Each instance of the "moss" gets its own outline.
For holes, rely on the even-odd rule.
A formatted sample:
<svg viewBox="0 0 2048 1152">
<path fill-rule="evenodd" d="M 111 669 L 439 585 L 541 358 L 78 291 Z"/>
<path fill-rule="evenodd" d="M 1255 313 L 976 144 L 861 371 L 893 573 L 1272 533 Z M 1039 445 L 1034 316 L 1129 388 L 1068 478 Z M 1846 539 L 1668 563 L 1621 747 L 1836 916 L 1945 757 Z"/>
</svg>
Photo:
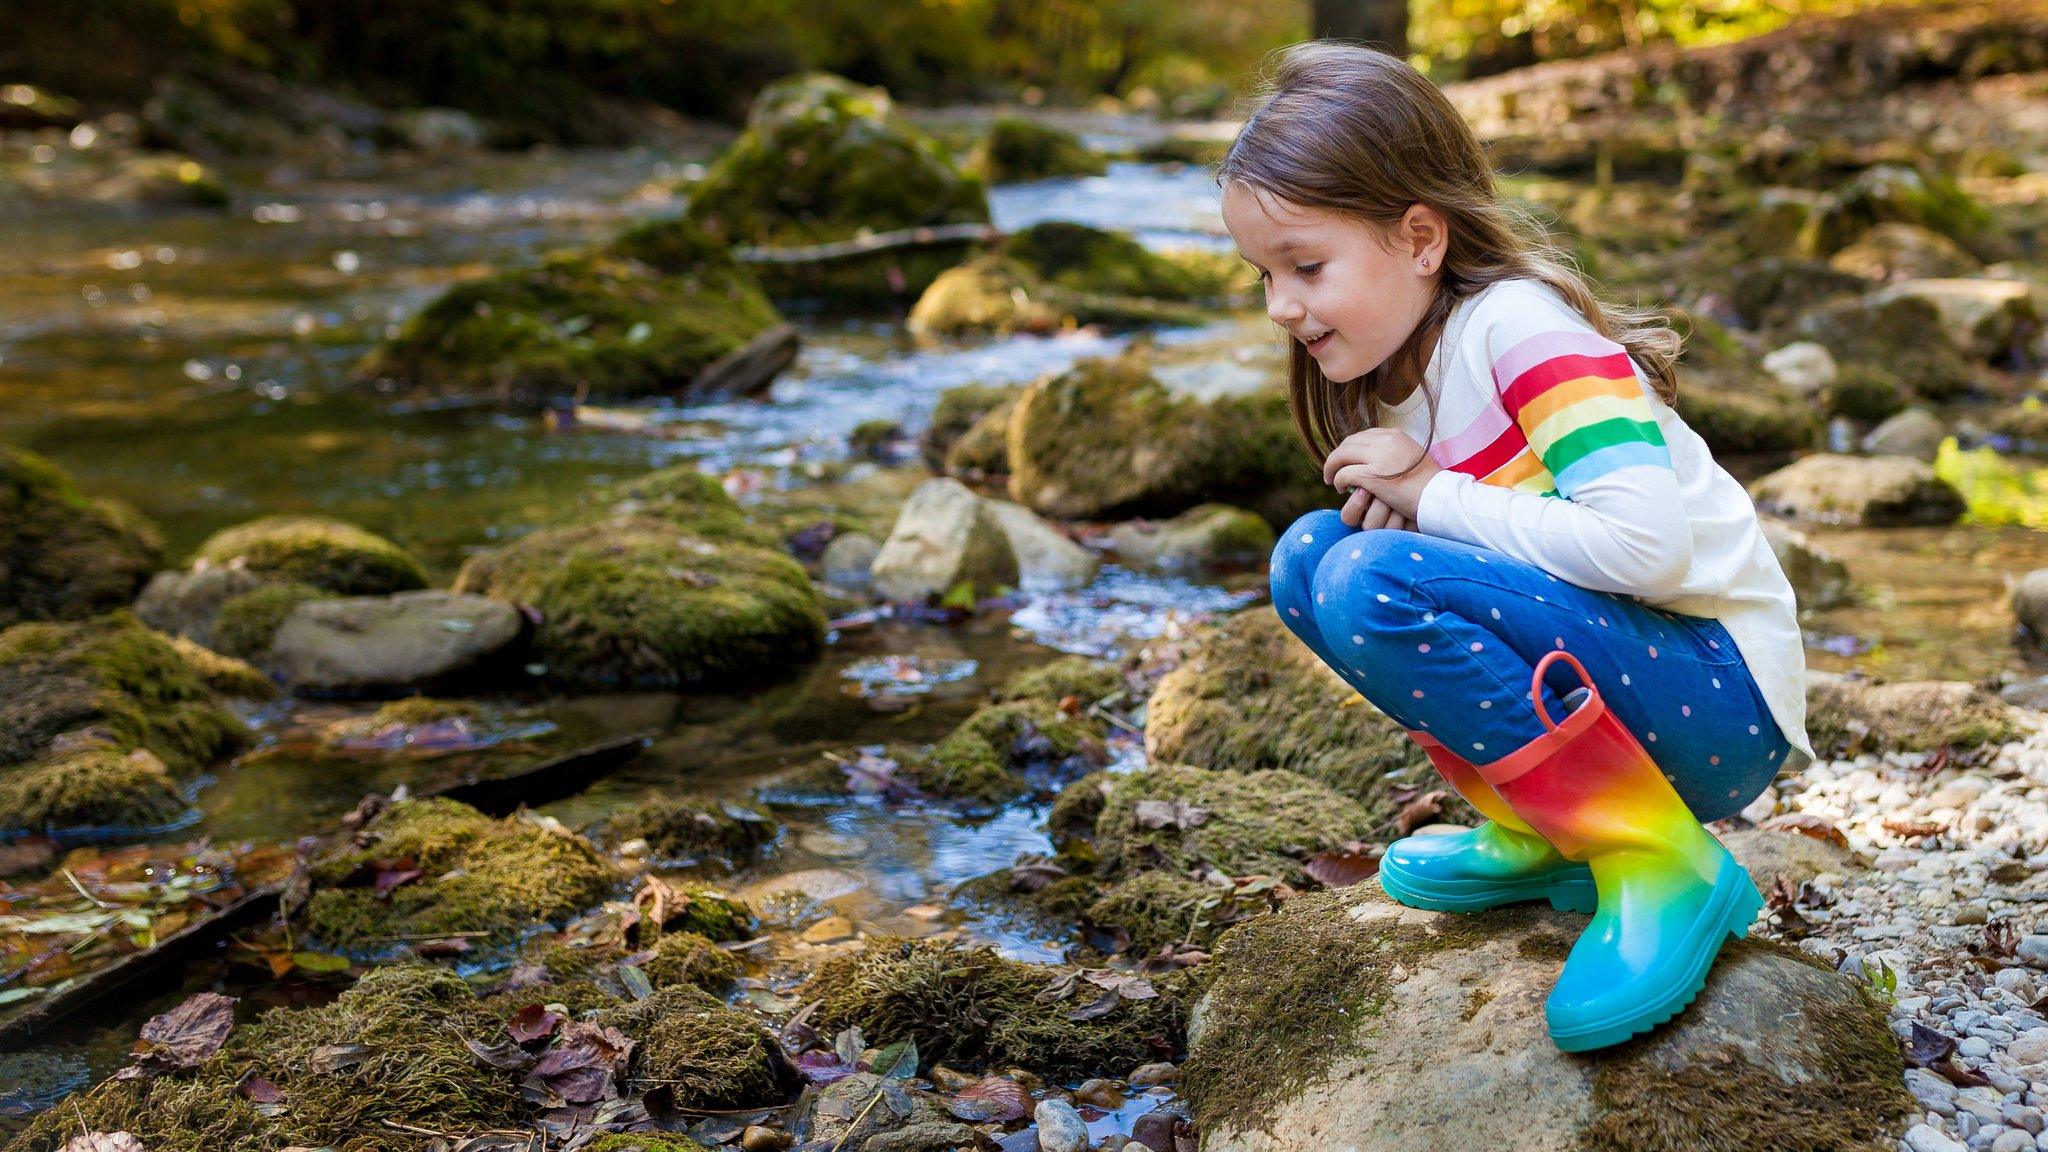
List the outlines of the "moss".
<svg viewBox="0 0 2048 1152">
<path fill-rule="evenodd" d="M 1117 526 L 1110 535 L 1110 545 L 1127 566 L 1181 570 L 1262 564 L 1274 548 L 1274 528 L 1258 515 L 1224 504 L 1201 504 L 1170 520 L 1133 522 Z"/>
<path fill-rule="evenodd" d="M 620 239 L 618 249 L 557 252 L 535 268 L 517 269 L 456 286 L 408 320 L 396 337 L 374 348 L 355 368 L 356 377 L 415 394 L 473 396 L 528 407 L 575 399 L 609 402 L 676 395 L 716 360 L 741 348 L 780 319 L 756 279 L 714 247 L 696 264 L 666 269 L 626 253 L 674 253 L 692 244 L 657 232 L 695 233 L 687 223 L 651 224 Z"/>
<path fill-rule="evenodd" d="M 913 1039 L 926 1066 L 943 1063 L 951 1067 L 1022 1067 L 1046 1077 L 1065 1080 L 1097 1075 L 1120 1075 L 1133 1066 L 1174 1054 L 1184 1032 L 1184 983 L 1178 978 L 1155 978 L 1156 999 L 1122 1002 L 1098 1020 L 1071 1020 L 1067 1014 L 1093 999 L 1084 988 L 1068 1000 L 1039 1004 L 1033 998 L 1067 974 L 1063 970 L 1002 959 L 990 947 L 876 937 L 862 951 L 833 958 L 803 987 L 804 1000 L 822 1000 L 813 1024 L 826 1032 L 857 1025 L 872 1046 Z"/>
<path fill-rule="evenodd" d="M 1047 830 L 1056 844 L 1066 847 L 1068 843 L 1092 840 L 1096 823 L 1107 804 L 1108 798 L 1117 787 L 1122 775 L 1105 771 L 1095 771 L 1062 789 L 1049 810 L 1046 821 Z"/>
<path fill-rule="evenodd" d="M 560 1005 L 571 1018 L 581 1019 L 617 1006 L 625 1000 L 621 987 L 593 978 L 578 978 L 546 983 L 516 991 L 500 992 L 484 998 L 484 1005 L 498 1016 L 508 1020 L 518 1012 L 532 1005 Z"/>
<path fill-rule="evenodd" d="M 618 1133 L 604 1136 L 584 1146 L 585 1152 L 709 1152 L 702 1145 L 684 1135 L 677 1133 L 662 1132 L 658 1133 Z"/>
<path fill-rule="evenodd" d="M 670 881 L 670 889 L 681 898 L 669 903 L 664 921 L 657 926 L 642 920 L 638 934 L 643 947 L 667 932 L 694 933 L 716 942 L 743 940 L 753 935 L 756 919 L 747 904 L 711 886 L 684 881 Z"/>
<path fill-rule="evenodd" d="M 303 583 L 341 596 L 372 596 L 425 588 L 428 580 L 418 562 L 392 542 L 349 524 L 318 517 L 285 515 L 268 517 L 221 530 L 202 543 L 194 554 L 194 564 L 243 568 L 280 583 Z"/>
<path fill-rule="evenodd" d="M 1989 445 L 1964 451 L 1951 436 L 1940 443 L 1934 463 L 1935 474 L 1960 494 L 1966 506 L 1966 522 L 1975 524 L 2021 526 L 2032 528 L 2048 527 L 2048 471 L 2023 460 L 2005 457 Z"/>
<path fill-rule="evenodd" d="M 920 441 L 920 450 L 926 464 L 934 471 L 945 471 L 950 448 L 992 411 L 1011 405 L 1022 391 L 1021 387 L 1006 385 L 964 385 L 948 389 L 941 394 L 935 404 L 928 427 Z"/>
<path fill-rule="evenodd" d="M 1824 262 L 1770 257 L 1737 268 L 1731 287 L 1734 304 L 1753 325 L 1777 329 L 1805 311 L 1836 297 L 1859 297 L 1869 286 L 1860 276 L 1832 268 Z"/>
<path fill-rule="evenodd" d="M 1128 235 L 1064 221 L 1046 221 L 1007 236 L 1002 252 L 1055 289 L 1094 296 L 1123 297 L 1169 301 L 1198 301 L 1225 297 L 1244 290 L 1240 263 L 1206 254 L 1161 255 L 1153 252 Z"/>
<path fill-rule="evenodd" d="M 245 1057 L 280 1090 L 288 1107 L 273 1120 L 283 1143 L 335 1147 L 345 1152 L 398 1152 L 416 1147 L 418 1138 L 385 1122 L 446 1130 L 503 1128 L 518 1122 L 529 1111 L 517 1088 L 518 1074 L 482 1066 L 464 1042 L 466 1038 L 488 1046 L 504 1037 L 502 1021 L 482 1004 L 462 979 L 443 969 L 417 965 L 375 969 L 330 1005 L 304 1010 L 274 1009 L 236 1033 L 230 1051 Z M 331 1071 L 318 1062 L 322 1048 L 353 1044 L 367 1049 L 360 1061 Z"/>
<path fill-rule="evenodd" d="M 645 840 L 656 855 L 666 860 L 739 867 L 754 860 L 777 835 L 778 826 L 771 814 L 757 805 L 690 797 L 650 796 L 637 804 L 613 813 L 606 821 L 611 838 L 620 844 L 633 839 Z"/>
<path fill-rule="evenodd" d="M 85 497 L 65 472 L 42 456 L 0 444 L 0 629 L 25 621 L 77 619 L 127 606 L 162 561 L 162 543 L 157 534 L 140 516 L 124 506 Z"/>
<path fill-rule="evenodd" d="M 995 119 L 970 152 L 964 169 L 989 184 L 1023 182 L 1063 176 L 1102 175 L 1107 169 L 1106 159 L 1091 152 L 1076 134 L 1022 117 L 1006 116 Z"/>
<path fill-rule="evenodd" d="M 1822 400 L 1823 411 L 1829 416 L 1842 416 L 1870 423 L 1877 423 L 1905 408 L 1909 398 L 1906 388 L 1896 375 L 1886 369 L 1865 363 L 1853 363 L 1841 368 L 1835 380 L 1826 387 Z"/>
<path fill-rule="evenodd" d="M 1014 410 L 1014 401 L 1008 401 L 986 413 L 963 434 L 955 440 L 945 455 L 942 471 L 946 474 L 976 482 L 1006 476 L 1009 470 L 1008 453 L 1008 425 Z"/>
<path fill-rule="evenodd" d="M 160 758 L 174 775 L 187 776 L 245 745 L 249 731 L 235 715 L 216 703 L 204 683 L 166 637 L 146 627 L 124 610 L 76 623 L 37 622 L 18 625 L 0 634 L 0 765 L 28 760 L 43 751 L 61 733 L 87 727 L 120 749 L 145 748 Z"/>
<path fill-rule="evenodd" d="M 373 950 L 399 939 L 480 933 L 484 942 L 505 944 L 536 925 L 559 921 L 604 899 L 617 877 L 613 868 L 582 838 L 519 816 L 496 821 L 453 801 L 430 799 L 397 802 L 381 813 L 346 846 L 317 862 L 312 873 L 314 892 L 303 914 L 307 925 L 328 947 L 358 951 Z M 410 859 L 422 875 L 378 899 L 370 884 L 379 868 Z"/>
<path fill-rule="evenodd" d="M 1878 224 L 1895 222 L 1925 227 L 1971 248 L 1991 227 L 1992 217 L 1947 177 L 1900 165 L 1877 165 L 1858 174 L 1835 191 L 1831 201 L 1812 217 L 1799 237 L 1802 250 L 1824 257 L 1849 244 Z"/>
<path fill-rule="evenodd" d="M 1153 760 L 1243 772 L 1281 768 L 1318 781 L 1362 804 L 1377 830 L 1388 833 L 1401 804 L 1394 797 L 1403 788 L 1434 782 L 1434 769 L 1400 726 L 1367 704 L 1284 627 L 1275 611 L 1261 608 L 1239 613 L 1205 634 L 1181 666 L 1161 680 L 1147 709 L 1147 747 Z"/>
<path fill-rule="evenodd" d="M 643 515 L 666 520 L 711 541 L 770 544 L 774 534 L 750 524 L 746 514 L 727 492 L 719 479 L 700 471 L 694 463 L 684 463 L 653 471 L 599 490 L 594 502 L 609 509 L 613 515 Z"/>
<path fill-rule="evenodd" d="M 1681 390 L 1677 407 L 1684 419 L 1716 453 L 1739 455 L 1773 454 L 1794 451 L 1813 445 L 1820 431 L 1811 406 L 1801 402 L 1779 389 L 1757 386 L 1730 386 L 1728 374 L 1717 377 L 1693 378 Z"/>
<path fill-rule="evenodd" d="M 814 655 L 823 641 L 825 618 L 819 597 L 800 564 L 786 555 L 756 546 L 703 537 L 670 521 L 642 514 L 603 522 L 542 529 L 500 550 L 472 558 L 457 576 L 454 588 L 534 606 L 543 616 L 532 644 L 554 683 L 579 690 L 670 689 L 703 685 L 721 688 L 771 678 Z"/>
<path fill-rule="evenodd" d="M 2008 705 L 1969 682 L 1935 681 L 1878 684 L 1856 679 L 1812 677 L 1807 688 L 1807 730 L 1816 753 L 1825 758 L 1847 758 L 1867 752 L 1926 751 L 1942 748 L 1970 749 L 2020 739 L 2026 732 Z"/>
<path fill-rule="evenodd" d="M 123 828 L 144 829 L 175 823 L 191 809 L 185 795 L 157 757 L 143 748 L 127 752 L 106 743 L 90 742 L 87 746 L 46 756 L 26 764 L 0 770 L 0 826 L 9 829 Z"/>
<path fill-rule="evenodd" d="M 1132 954 L 1150 955 L 1169 945 L 1188 943 L 1205 949 L 1213 942 L 1229 912 L 1226 891 L 1160 869 L 1141 872 L 1122 881 L 1088 908 L 1085 916 L 1093 923 L 1120 927 L 1129 935 Z"/>
<path fill-rule="evenodd" d="M 859 422 L 848 435 L 849 450 L 856 456 L 873 459 L 882 459 L 886 454 L 888 445 L 902 436 L 902 425 L 897 421 L 886 419 L 874 419 Z"/>
<path fill-rule="evenodd" d="M 1064 715 L 1055 703 L 1029 700 L 984 706 L 973 714 L 926 755 L 906 757 L 902 765 L 906 775 L 923 791 L 936 796 L 999 804 L 1073 773 L 1075 767 L 1094 767 L 1106 758 L 1096 725 Z"/>
<path fill-rule="evenodd" d="M 1372 1021 L 1391 995 L 1390 975 L 1394 966 L 1419 967 L 1419 958 L 1443 949 L 1469 946 L 1529 924 L 1536 913 L 1524 906 L 1456 916 L 1430 917 L 1428 924 L 1394 924 L 1363 930 L 1347 911 L 1361 900 L 1385 900 L 1372 885 L 1297 895 L 1279 915 L 1254 917 L 1221 936 L 1213 961 L 1202 967 L 1207 983 L 1201 1030 L 1180 1070 L 1179 1087 L 1202 1131 L 1255 1131 L 1342 1060 L 1367 1052 Z"/>
<path fill-rule="evenodd" d="M 1240 504 L 1283 526 L 1311 507 L 1328 503 L 1329 492 L 1299 446 L 1284 392 L 1272 390 L 1204 402 L 1172 393 L 1149 372 L 1142 352 L 1115 359 L 1088 361 L 1029 386 L 1019 400 L 1009 428 L 1010 495 L 1044 515 L 1064 520 L 1172 515 L 1211 500 Z"/>
<path fill-rule="evenodd" d="M 709 939 L 695 932 L 666 932 L 656 946 L 653 956 L 641 966 L 656 988 L 688 984 L 715 995 L 722 995 L 740 975 L 741 969 L 735 956 Z"/>
<path fill-rule="evenodd" d="M 1087 705 L 1102 701 L 1125 691 L 1126 687 L 1121 670 L 1115 664 L 1070 654 L 1012 676 L 999 692 L 999 698 L 1006 701 L 1035 700 L 1057 703 L 1071 697 Z"/>
<path fill-rule="evenodd" d="M 892 113 L 887 94 L 814 72 L 775 83 L 759 96 L 746 129 L 691 188 L 687 217 L 720 241 L 733 244 L 792 246 L 844 240 L 866 231 L 881 232 L 919 226 L 988 222 L 989 210 L 982 182 L 959 172 L 943 144 Z M 780 294 L 806 290 L 831 296 L 917 294 L 965 252 L 965 245 L 949 245 L 905 255 L 894 253 L 824 265 L 774 267 L 769 289 Z M 896 284 L 886 279 L 889 268 L 897 270 Z"/>
<path fill-rule="evenodd" d="M 221 653 L 237 659 L 260 659 L 268 654 L 276 633 L 293 611 L 303 603 L 336 598 L 335 594 L 309 584 L 294 582 L 265 585 L 231 598 L 224 603 L 215 617 L 210 640 Z"/>
<path fill-rule="evenodd" d="M 1157 763 L 1146 770 L 1116 779 L 1094 829 L 1102 876 L 1117 877 L 1151 867 L 1186 873 L 1211 866 L 1231 876 L 1266 873 L 1295 884 L 1307 884 L 1301 860 L 1317 851 L 1372 836 L 1373 822 L 1357 803 L 1306 777 L 1278 769 L 1253 772 L 1217 771 Z M 1205 810 L 1207 816 L 1192 828 L 1173 824 L 1161 828 L 1147 827 L 1136 806 L 1146 800 L 1181 802 Z"/>
<path fill-rule="evenodd" d="M 1008 334 L 1066 329 L 1086 324 L 1120 328 L 1153 325 L 1194 325 L 1211 318 L 1198 307 L 1150 298 L 1087 291 L 1049 283 L 1015 259 L 997 254 L 981 257 L 941 273 L 919 298 L 907 322 L 911 332 L 928 335 Z"/>
<path fill-rule="evenodd" d="M 237 1090 L 225 1057 L 212 1060 L 197 1071 L 129 1081 L 106 1080 L 92 1089 L 76 1093 L 39 1115 L 6 1148 L 8 1152 L 58 1152 L 74 1139 L 88 1133 L 127 1132 L 152 1152 L 271 1152 L 280 1145 L 270 1133 L 270 1123 Z"/>
<path fill-rule="evenodd" d="M 1949 336 L 1934 305 L 1923 299 L 1902 296 L 1876 304 L 1858 298 L 1828 303 L 1803 311 L 1790 334 L 1823 344 L 1841 365 L 1867 365 L 1890 373 L 1920 397 L 1937 402 L 1968 396 L 1976 387 L 1977 371 Z"/>
<path fill-rule="evenodd" d="M 778 1057 L 768 1032 L 751 1017 L 724 1004 L 696 987 L 684 985 L 663 989 L 649 999 L 611 1009 L 599 1015 L 598 1023 L 618 1029 L 639 1043 L 633 1058 L 633 1086 L 679 1111 L 730 1110 L 782 1103 L 777 1071 Z"/>
<path fill-rule="evenodd" d="M 1799 1015 L 1815 1033 L 1813 1048 L 1802 1054 L 1811 1078 L 1792 1084 L 1773 1069 L 1758 1066 L 1738 1045 L 1695 1055 L 1676 1071 L 1657 1058 L 1654 1039 L 1640 1039 L 1606 1053 L 1593 1070 L 1594 1119 L 1581 1133 L 1575 1152 L 1745 1152 L 1749 1149 L 1795 1147 L 1813 1152 L 1856 1152 L 1889 1145 L 1920 1108 L 1904 1085 L 1900 1045 L 1888 1026 L 1889 1009 L 1863 987 L 1849 987 L 1842 996 L 1815 996 Z M 1732 952 L 1766 949 L 1804 960 L 1798 949 L 1756 940 L 1739 940 L 1729 946 Z"/>
<path fill-rule="evenodd" d="M 190 669 L 212 691 L 227 697 L 264 701 L 276 698 L 280 693 L 278 686 L 266 676 L 245 661 L 218 653 L 184 636 L 171 636 L 170 642 Z"/>
<path fill-rule="evenodd" d="M 1517 955 L 1523 958 L 1561 963 L 1568 957 L 1575 941 L 1559 933 L 1545 930 L 1534 932 L 1518 940 L 1516 947 Z"/>
</svg>

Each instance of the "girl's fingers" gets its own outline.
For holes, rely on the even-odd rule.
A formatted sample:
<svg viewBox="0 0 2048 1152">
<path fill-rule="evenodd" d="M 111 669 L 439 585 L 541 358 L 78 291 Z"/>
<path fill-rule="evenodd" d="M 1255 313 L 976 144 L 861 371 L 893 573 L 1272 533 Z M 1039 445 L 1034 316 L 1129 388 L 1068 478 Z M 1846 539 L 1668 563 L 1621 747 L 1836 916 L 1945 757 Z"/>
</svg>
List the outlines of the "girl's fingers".
<svg viewBox="0 0 2048 1152">
<path fill-rule="evenodd" d="M 1349 495 L 1340 512 L 1340 518 L 1349 527 L 1356 528 L 1360 527 L 1362 519 L 1369 506 L 1374 503 L 1369 493 L 1362 489 L 1355 489 Z"/>
<path fill-rule="evenodd" d="M 1389 506 L 1382 502 L 1374 500 L 1367 509 L 1361 521 L 1360 528 L 1366 530 L 1376 530 L 1388 527 L 1390 520 L 1397 515 Z"/>
<path fill-rule="evenodd" d="M 1332 481 L 1334 487 L 1341 491 L 1353 488 L 1367 488 L 1386 479 L 1375 471 L 1368 465 L 1361 463 L 1353 463 L 1340 468 L 1334 473 Z"/>
</svg>

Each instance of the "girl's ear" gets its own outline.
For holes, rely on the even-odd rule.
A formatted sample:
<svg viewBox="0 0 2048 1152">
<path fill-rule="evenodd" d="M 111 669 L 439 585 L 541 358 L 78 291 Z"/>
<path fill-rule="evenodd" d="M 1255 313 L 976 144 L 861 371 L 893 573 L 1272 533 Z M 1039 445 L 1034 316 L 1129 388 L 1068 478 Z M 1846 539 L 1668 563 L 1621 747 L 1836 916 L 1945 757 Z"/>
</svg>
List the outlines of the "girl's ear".
<svg viewBox="0 0 2048 1152">
<path fill-rule="evenodd" d="M 1426 204 L 1419 203 L 1409 206 L 1396 228 L 1400 250 L 1405 251 L 1416 263 L 1418 272 L 1425 275 L 1433 274 L 1441 268 L 1443 255 L 1448 243 L 1448 223 L 1439 211 Z"/>
</svg>

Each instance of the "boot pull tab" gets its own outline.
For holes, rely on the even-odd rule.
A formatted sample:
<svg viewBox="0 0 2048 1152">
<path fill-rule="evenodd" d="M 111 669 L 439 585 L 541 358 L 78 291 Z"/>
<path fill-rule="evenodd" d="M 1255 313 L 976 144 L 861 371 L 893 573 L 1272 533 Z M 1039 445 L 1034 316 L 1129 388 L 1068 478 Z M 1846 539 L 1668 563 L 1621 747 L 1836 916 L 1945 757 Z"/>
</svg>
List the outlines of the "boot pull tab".
<svg viewBox="0 0 2048 1152">
<path fill-rule="evenodd" d="M 1552 720 L 1542 699 L 1542 689 L 1545 674 L 1554 661 L 1562 660 L 1569 664 L 1590 696 L 1587 704 L 1599 702 L 1601 698 L 1597 688 L 1580 662 L 1567 651 L 1560 649 L 1545 654 L 1535 666 L 1532 677 L 1530 699 L 1534 710 L 1548 732 L 1556 732 L 1560 726 Z"/>
</svg>

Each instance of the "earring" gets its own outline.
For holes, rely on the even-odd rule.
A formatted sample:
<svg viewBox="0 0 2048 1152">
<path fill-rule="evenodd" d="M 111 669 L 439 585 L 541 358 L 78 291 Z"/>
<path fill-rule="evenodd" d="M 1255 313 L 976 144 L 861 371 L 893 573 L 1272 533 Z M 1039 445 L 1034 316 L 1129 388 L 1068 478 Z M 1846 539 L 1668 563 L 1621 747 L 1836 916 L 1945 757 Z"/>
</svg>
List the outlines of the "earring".
<svg viewBox="0 0 2048 1152">
<path fill-rule="evenodd" d="M 1421 259 L 1421 268 L 1428 269 L 1431 260 L 1426 256 Z"/>
</svg>

